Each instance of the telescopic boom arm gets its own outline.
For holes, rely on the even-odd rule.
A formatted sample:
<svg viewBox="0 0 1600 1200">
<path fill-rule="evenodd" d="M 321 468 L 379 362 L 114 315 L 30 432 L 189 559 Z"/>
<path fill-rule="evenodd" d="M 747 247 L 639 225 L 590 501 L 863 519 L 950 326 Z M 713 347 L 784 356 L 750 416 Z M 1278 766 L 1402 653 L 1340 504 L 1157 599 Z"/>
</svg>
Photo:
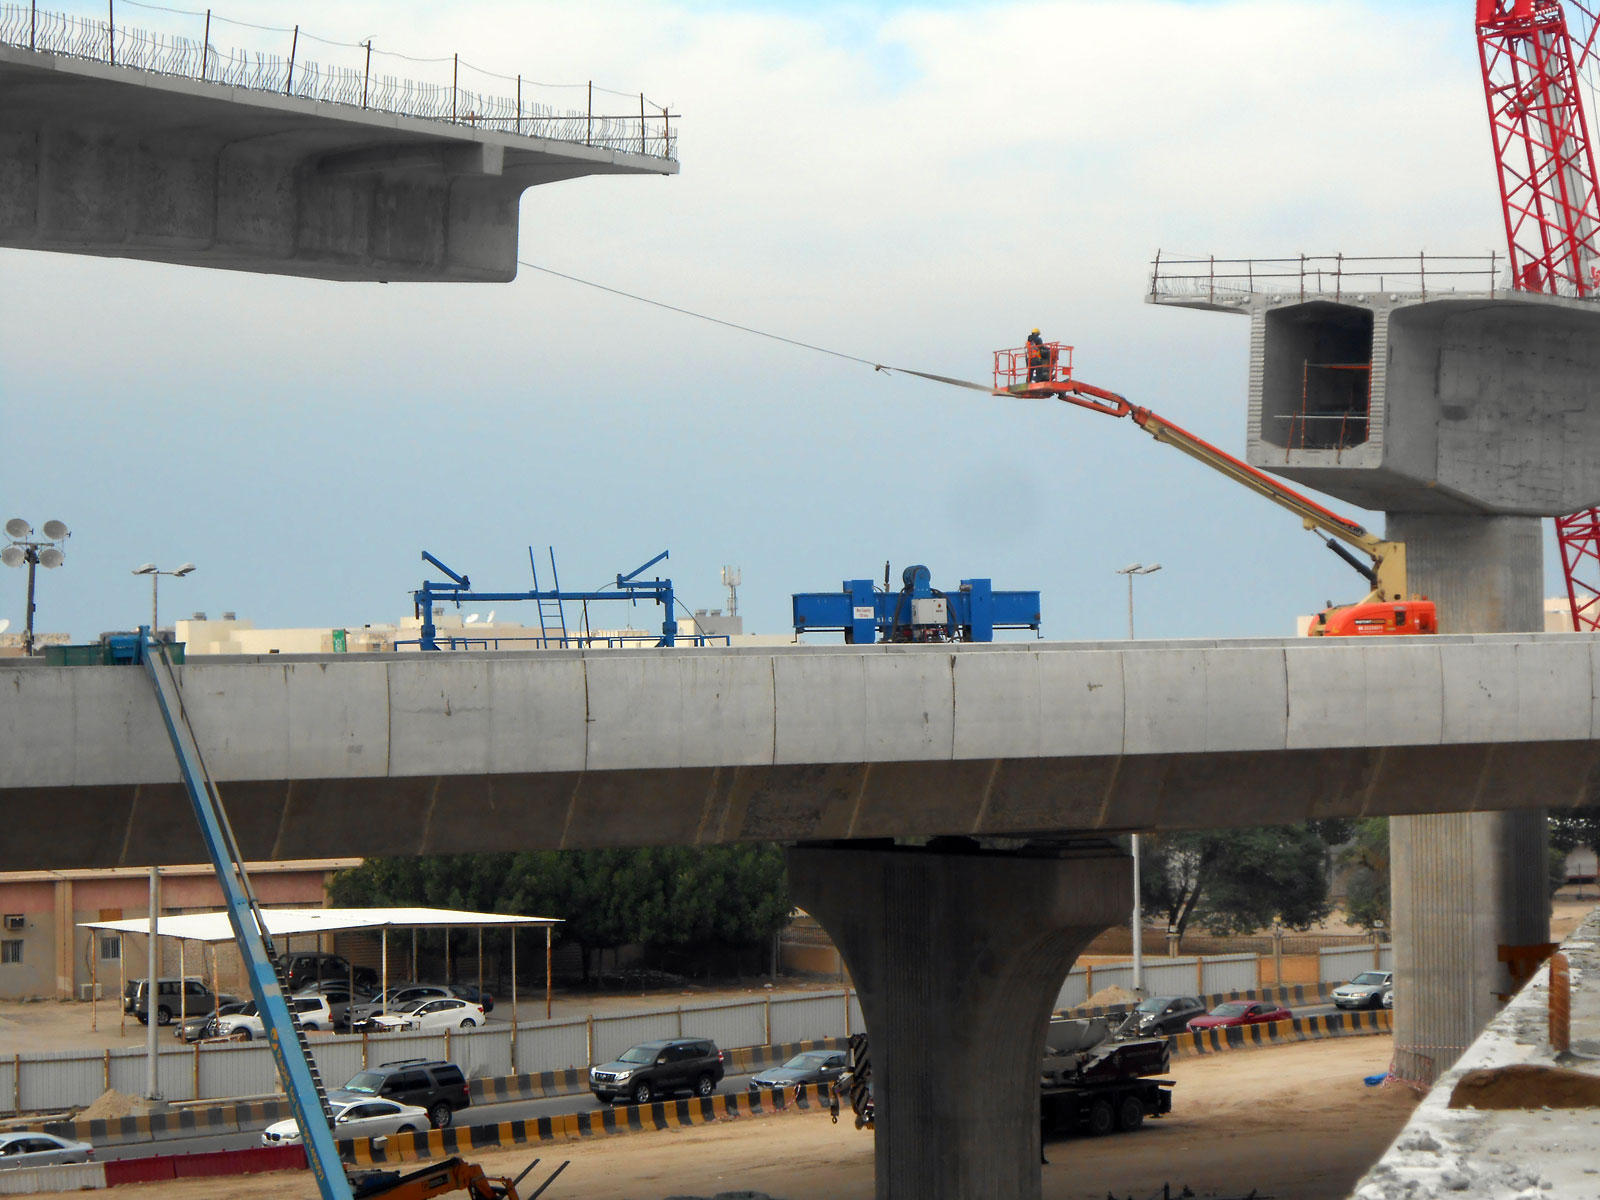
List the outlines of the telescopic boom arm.
<svg viewBox="0 0 1600 1200">
<path fill-rule="evenodd" d="M 1405 545 L 1382 540 L 1357 523 L 1329 509 L 1283 483 L 1142 406 L 1133 405 L 1122 395 L 1073 379 L 1068 368 L 1065 377 L 1001 387 L 1005 372 L 997 372 L 995 395 L 1049 395 L 1071 404 L 1114 417 L 1130 417 L 1134 424 L 1159 441 L 1168 444 L 1294 513 L 1306 528 L 1323 533 L 1325 544 L 1366 578 L 1373 592 L 1362 602 L 1403 600 L 1407 595 Z M 1371 560 L 1369 567 L 1344 547 L 1352 547 Z M 1053 369 L 1052 377 L 1064 373 Z"/>
</svg>

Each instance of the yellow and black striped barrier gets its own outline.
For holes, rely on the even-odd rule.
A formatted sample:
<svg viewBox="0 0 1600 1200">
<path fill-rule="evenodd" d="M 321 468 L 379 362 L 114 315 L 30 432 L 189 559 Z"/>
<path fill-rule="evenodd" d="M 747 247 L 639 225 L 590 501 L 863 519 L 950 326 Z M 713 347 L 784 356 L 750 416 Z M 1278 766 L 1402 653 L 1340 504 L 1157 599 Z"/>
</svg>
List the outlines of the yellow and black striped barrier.
<svg viewBox="0 0 1600 1200">
<path fill-rule="evenodd" d="M 1392 1013 L 1387 1010 L 1369 1010 L 1290 1019 L 1267 1023 L 1206 1029 L 1171 1036 L 1168 1040 L 1173 1055 L 1204 1055 L 1230 1050 L 1326 1039 L 1347 1036 L 1366 1036 L 1392 1033 Z"/>
<path fill-rule="evenodd" d="M 1269 1001 L 1287 1005 L 1312 1005 L 1330 1003 L 1332 990 L 1337 984 L 1310 984 L 1306 985 L 1288 985 L 1205 994 L 1197 998 L 1208 1011 L 1217 1004 L 1235 1001 Z M 1104 1016 L 1111 1017 L 1124 1016 L 1136 1006 L 1132 1004 L 1113 1005 L 1059 1010 L 1053 1015 L 1077 1018 Z"/>
<path fill-rule="evenodd" d="M 743 1117 L 790 1112 L 827 1112 L 826 1088 L 811 1085 L 801 1088 L 725 1094 L 486 1125 L 464 1126 L 394 1135 L 384 1139 L 360 1139 L 338 1143 L 342 1158 L 357 1166 L 374 1166 L 478 1152 L 489 1149 L 672 1130 Z"/>
</svg>

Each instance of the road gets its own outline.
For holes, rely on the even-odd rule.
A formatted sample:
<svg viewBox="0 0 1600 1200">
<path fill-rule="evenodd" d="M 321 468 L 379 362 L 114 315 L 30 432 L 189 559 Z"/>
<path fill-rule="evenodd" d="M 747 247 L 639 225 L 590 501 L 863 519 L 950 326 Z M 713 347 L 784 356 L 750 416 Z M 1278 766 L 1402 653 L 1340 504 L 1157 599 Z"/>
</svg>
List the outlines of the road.
<svg viewBox="0 0 1600 1200">
<path fill-rule="evenodd" d="M 456 1114 L 456 1123 L 480 1125 L 603 1110 L 606 1106 L 587 1093 L 542 1100 L 517 1101 L 497 1104 L 475 1105 Z M 95 1158 L 100 1161 L 147 1157 L 166 1154 L 181 1154 L 258 1148 L 261 1144 L 260 1131 L 248 1133 L 174 1139 L 97 1148 Z M 718 1087 L 719 1093 L 740 1093 L 746 1091 L 752 1075 L 728 1075 Z"/>
</svg>

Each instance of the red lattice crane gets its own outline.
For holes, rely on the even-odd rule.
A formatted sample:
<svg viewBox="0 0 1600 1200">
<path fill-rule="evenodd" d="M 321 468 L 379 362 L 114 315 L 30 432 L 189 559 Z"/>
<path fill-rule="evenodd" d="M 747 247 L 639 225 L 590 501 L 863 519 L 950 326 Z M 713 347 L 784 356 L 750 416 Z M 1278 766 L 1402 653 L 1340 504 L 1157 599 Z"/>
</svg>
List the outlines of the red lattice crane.
<svg viewBox="0 0 1600 1200">
<path fill-rule="evenodd" d="M 1594 154 L 1580 88 L 1585 72 L 1594 70 L 1600 2 L 1590 0 L 1528 0 L 1477 0 L 1476 28 L 1505 220 L 1513 285 L 1518 290 L 1583 298 L 1600 298 L 1600 196 Z M 1600 629 L 1600 509 L 1589 509 L 1555 521 L 1575 630 Z"/>
</svg>

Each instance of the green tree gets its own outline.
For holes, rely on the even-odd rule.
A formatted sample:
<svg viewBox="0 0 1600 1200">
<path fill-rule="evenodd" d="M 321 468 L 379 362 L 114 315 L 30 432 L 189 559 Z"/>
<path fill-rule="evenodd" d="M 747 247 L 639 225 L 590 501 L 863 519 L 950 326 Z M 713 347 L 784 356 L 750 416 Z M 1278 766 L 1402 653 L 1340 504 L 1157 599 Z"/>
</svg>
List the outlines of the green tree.
<svg viewBox="0 0 1600 1200">
<path fill-rule="evenodd" d="M 1370 930 L 1378 927 L 1379 920 L 1387 927 L 1392 925 L 1391 913 L 1389 824 L 1386 817 L 1371 817 L 1356 821 L 1350 842 L 1340 850 L 1339 863 L 1348 870 L 1345 911 L 1348 920 Z"/>
<path fill-rule="evenodd" d="M 1305 929 L 1328 914 L 1327 860 L 1328 846 L 1318 831 L 1305 824 L 1153 835 L 1148 838 L 1140 887 L 1146 908 L 1163 913 L 1180 938 L 1193 920 L 1213 934 L 1249 933 L 1278 920 L 1290 928 Z"/>
</svg>

